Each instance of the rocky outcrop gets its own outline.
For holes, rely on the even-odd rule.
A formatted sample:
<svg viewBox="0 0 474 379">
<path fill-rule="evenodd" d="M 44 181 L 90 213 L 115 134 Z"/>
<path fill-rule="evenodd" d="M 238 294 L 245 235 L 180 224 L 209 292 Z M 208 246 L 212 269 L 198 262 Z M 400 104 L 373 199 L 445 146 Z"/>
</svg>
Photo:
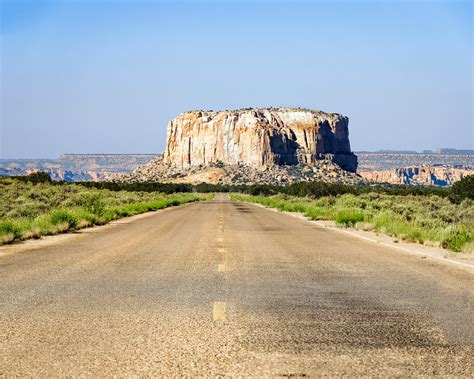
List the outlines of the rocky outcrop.
<svg viewBox="0 0 474 379">
<path fill-rule="evenodd" d="M 329 160 L 318 160 L 314 164 L 278 165 L 270 165 L 257 167 L 243 164 L 225 164 L 221 162 L 210 163 L 206 165 L 180 167 L 164 164 L 161 157 L 157 157 L 146 165 L 138 168 L 130 175 L 123 180 L 127 182 L 133 182 L 156 181 L 168 183 L 185 183 L 198 184 L 203 182 L 213 184 L 230 184 L 241 185 L 264 184 L 280 184 L 284 185 L 304 181 L 313 181 L 336 182 L 348 184 L 353 184 L 363 181 L 361 177 L 354 173 L 344 170 Z"/>
<path fill-rule="evenodd" d="M 274 165 L 278 166 L 304 164 L 311 165 L 320 160 L 332 161 L 347 171 L 355 172 L 357 167 L 357 157 L 351 152 L 349 140 L 348 118 L 339 114 L 296 108 L 270 108 L 266 109 L 246 109 L 231 111 L 193 111 L 182 114 L 169 122 L 167 130 L 167 140 L 164 161 L 165 165 L 186 168 L 220 162 L 229 165 L 245 165 L 256 168 Z"/>
<path fill-rule="evenodd" d="M 412 167 L 407 167 L 378 171 L 363 171 L 359 173 L 363 178 L 374 181 L 395 184 L 426 185 L 448 186 L 468 175 L 474 175 L 474 169 L 467 167 L 433 166 L 410 166 Z"/>
</svg>

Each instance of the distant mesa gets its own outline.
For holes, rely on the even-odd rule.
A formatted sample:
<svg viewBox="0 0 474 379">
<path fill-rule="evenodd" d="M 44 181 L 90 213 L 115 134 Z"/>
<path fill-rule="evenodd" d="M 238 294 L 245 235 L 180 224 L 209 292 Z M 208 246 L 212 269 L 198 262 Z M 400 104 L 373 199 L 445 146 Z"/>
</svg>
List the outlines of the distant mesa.
<svg viewBox="0 0 474 379">
<path fill-rule="evenodd" d="M 299 108 L 247 108 L 238 110 L 212 111 L 195 110 L 181 114 L 168 123 L 166 147 L 163 155 L 138 168 L 125 180 L 130 182 L 149 181 L 164 181 L 178 183 L 250 184 L 286 184 L 302 181 L 324 181 L 354 183 L 363 179 L 355 173 L 357 169 L 357 156 L 351 152 L 349 139 L 348 118 L 339 114 Z"/>
<path fill-rule="evenodd" d="M 346 171 L 355 172 L 357 168 L 357 157 L 351 152 L 349 139 L 348 118 L 339 114 L 298 108 L 249 108 L 237 110 L 215 112 L 211 111 L 194 111 L 183 113 L 168 123 L 166 149 L 164 153 L 164 163 L 183 168 L 219 162 L 226 164 L 242 164 L 254 167 L 277 165 L 315 164 L 319 160 L 328 160 L 338 165 Z"/>
<path fill-rule="evenodd" d="M 356 154 L 370 154 L 393 155 L 474 155 L 474 150 L 468 149 L 443 148 L 442 148 L 434 150 L 423 150 L 420 152 L 412 150 L 392 150 L 388 149 L 384 150 L 368 151 L 357 151 Z"/>
<path fill-rule="evenodd" d="M 467 176 L 474 174 L 474 154 L 469 154 L 469 150 L 443 149 L 439 149 L 434 151 L 430 150 L 428 154 L 426 149 L 422 153 L 408 154 L 405 152 L 393 153 L 395 152 L 383 153 L 366 153 L 358 152 L 359 165 L 359 169 L 358 173 L 364 178 L 372 181 L 395 184 L 449 186 Z"/>
<path fill-rule="evenodd" d="M 415 166 L 392 169 L 380 171 L 370 171 L 360 172 L 361 176 L 368 180 L 378 182 L 394 184 L 417 185 L 426 185 L 449 186 L 469 175 L 474 175 L 474 170 L 468 167 L 456 167 L 432 165 L 433 166 Z"/>
<path fill-rule="evenodd" d="M 444 148 L 439 148 L 441 149 L 433 150 L 423 150 L 423 152 L 421 153 L 427 154 L 431 153 L 434 154 L 455 155 L 474 155 L 474 150 L 470 149 L 464 149 Z"/>
</svg>

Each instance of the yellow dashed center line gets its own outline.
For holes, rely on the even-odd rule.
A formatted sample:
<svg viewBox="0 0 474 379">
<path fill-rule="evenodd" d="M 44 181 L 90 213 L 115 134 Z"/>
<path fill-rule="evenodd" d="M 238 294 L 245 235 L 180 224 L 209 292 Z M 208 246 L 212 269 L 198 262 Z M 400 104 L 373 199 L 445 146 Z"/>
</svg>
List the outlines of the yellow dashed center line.
<svg viewBox="0 0 474 379">
<path fill-rule="evenodd" d="M 226 263 L 222 263 L 224 264 L 219 264 L 218 267 L 218 272 L 226 272 L 228 271 L 228 267 Z"/>
<path fill-rule="evenodd" d="M 213 321 L 227 321 L 227 307 L 225 302 L 213 302 Z M 217 268 L 219 273 L 224 273 L 228 272 L 228 268 L 227 263 L 225 263 L 225 255 L 227 254 L 227 250 L 223 247 L 217 247 L 218 253 L 224 255 L 223 259 L 224 263 L 220 263 Z M 219 234 L 222 235 L 224 231 L 224 217 L 222 213 L 220 213 L 218 222 L 219 230 Z M 218 237 L 217 240 L 218 243 L 221 243 L 225 240 L 221 237 Z"/>
<path fill-rule="evenodd" d="M 226 303 L 224 302 L 214 302 L 213 305 L 213 320 L 216 321 L 226 321 L 227 319 L 227 310 Z"/>
</svg>

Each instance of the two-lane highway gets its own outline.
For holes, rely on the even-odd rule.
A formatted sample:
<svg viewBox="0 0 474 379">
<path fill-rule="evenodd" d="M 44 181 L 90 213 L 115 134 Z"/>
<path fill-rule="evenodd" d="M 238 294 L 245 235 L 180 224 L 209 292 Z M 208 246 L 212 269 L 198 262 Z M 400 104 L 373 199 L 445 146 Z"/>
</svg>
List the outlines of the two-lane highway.
<svg viewBox="0 0 474 379">
<path fill-rule="evenodd" d="M 230 202 L 225 195 L 218 195 L 214 201 L 195 203 L 86 232 L 47 246 L 31 245 L 12 253 L 10 248 L 0 248 L 0 375 L 48 376 L 207 375 L 266 375 L 271 376 L 448 374 L 474 376 L 473 274 L 461 269 L 408 254 L 326 229 L 296 218 L 244 203 Z"/>
</svg>

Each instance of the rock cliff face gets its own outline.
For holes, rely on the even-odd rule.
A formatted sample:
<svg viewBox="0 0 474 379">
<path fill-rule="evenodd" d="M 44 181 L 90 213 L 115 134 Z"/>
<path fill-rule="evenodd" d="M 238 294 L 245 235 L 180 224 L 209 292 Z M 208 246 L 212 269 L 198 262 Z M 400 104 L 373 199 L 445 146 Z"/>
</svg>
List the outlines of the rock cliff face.
<svg viewBox="0 0 474 379">
<path fill-rule="evenodd" d="M 185 168 L 219 162 L 230 165 L 239 164 L 251 166 L 313 164 L 320 160 L 330 160 L 349 172 L 355 172 L 357 168 L 357 157 L 351 152 L 349 140 L 348 118 L 339 114 L 322 112 L 304 109 L 282 108 L 270 108 L 266 109 L 247 109 L 217 112 L 209 111 L 193 111 L 182 114 L 169 122 L 167 130 L 167 142 L 164 157 L 164 164 Z"/>
</svg>

